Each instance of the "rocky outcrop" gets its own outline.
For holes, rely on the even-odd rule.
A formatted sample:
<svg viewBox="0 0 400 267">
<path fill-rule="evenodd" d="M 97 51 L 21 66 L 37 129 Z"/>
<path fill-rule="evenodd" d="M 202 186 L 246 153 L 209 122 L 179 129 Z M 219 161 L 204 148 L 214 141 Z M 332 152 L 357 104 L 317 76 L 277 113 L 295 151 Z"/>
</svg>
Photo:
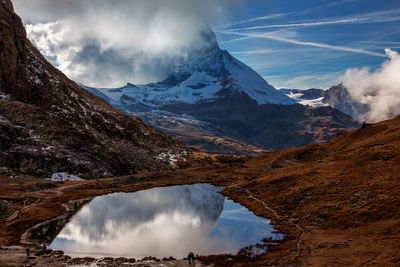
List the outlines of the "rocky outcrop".
<svg viewBox="0 0 400 267">
<path fill-rule="evenodd" d="M 342 85 L 344 84 L 340 84 L 332 87 L 324 92 L 324 97 L 322 101 L 327 104 L 358 120 L 363 120 L 370 110 L 370 108 L 368 105 L 360 103 L 353 99 L 349 92 L 347 88 Z"/>
<path fill-rule="evenodd" d="M 171 168 L 173 163 L 188 154 L 190 150 L 176 140 L 161 133 L 143 122 L 109 106 L 106 102 L 88 92 L 51 65 L 26 38 L 26 33 L 20 18 L 14 13 L 11 0 L 1 0 L 0 5 L 0 166 L 10 167 L 19 172 L 41 176 L 48 176 L 55 172 L 66 172 L 88 178 L 130 174 L 143 171 Z"/>
</svg>

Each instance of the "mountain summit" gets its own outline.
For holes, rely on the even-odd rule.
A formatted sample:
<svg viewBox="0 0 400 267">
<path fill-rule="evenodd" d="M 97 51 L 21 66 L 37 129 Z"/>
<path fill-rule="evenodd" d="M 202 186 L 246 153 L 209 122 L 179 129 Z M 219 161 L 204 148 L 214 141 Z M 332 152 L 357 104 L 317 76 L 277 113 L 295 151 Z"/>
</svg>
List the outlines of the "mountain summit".
<svg viewBox="0 0 400 267">
<path fill-rule="evenodd" d="M 128 113 L 136 114 L 162 131 L 177 137 L 182 141 L 203 151 L 211 153 L 242 154 L 254 155 L 267 149 L 280 149 L 330 140 L 337 132 L 357 127 L 358 123 L 353 120 L 348 116 L 330 107 L 313 108 L 308 106 L 298 105 L 295 100 L 274 88 L 252 69 L 232 56 L 227 51 L 220 49 L 216 40 L 215 34 L 210 30 L 204 32 L 203 37 L 206 44 L 202 49 L 194 49 L 182 63 L 168 78 L 160 82 L 143 85 L 128 84 L 125 88 L 105 89 L 86 88 L 91 92 L 104 99 L 114 106 Z"/>
<path fill-rule="evenodd" d="M 152 107 L 175 103 L 188 103 L 193 104 L 212 101 L 229 96 L 240 95 L 245 95 L 256 101 L 259 104 L 277 104 L 290 105 L 296 102 L 277 90 L 269 84 L 258 74 L 252 69 L 232 56 L 225 50 L 220 49 L 216 40 L 215 34 L 210 29 L 202 34 L 205 44 L 203 49 L 192 51 L 177 69 L 166 79 L 160 82 L 143 85 L 136 85 L 128 84 L 124 87 L 116 89 L 97 89 L 111 99 L 120 103 L 122 107 L 130 106 L 134 104 L 140 104 Z"/>
</svg>

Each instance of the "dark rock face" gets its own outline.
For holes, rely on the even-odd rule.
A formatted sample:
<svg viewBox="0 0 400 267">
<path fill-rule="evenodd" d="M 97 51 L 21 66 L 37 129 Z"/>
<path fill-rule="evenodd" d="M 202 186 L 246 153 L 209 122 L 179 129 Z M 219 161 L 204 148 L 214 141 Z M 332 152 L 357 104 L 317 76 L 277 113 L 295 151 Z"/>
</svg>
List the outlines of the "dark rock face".
<svg viewBox="0 0 400 267">
<path fill-rule="evenodd" d="M 245 93 L 232 90 L 228 88 L 219 91 L 220 97 L 212 101 L 193 103 L 195 104 L 181 102 L 166 104 L 152 107 L 136 102 L 125 95 L 121 97 L 119 103 L 94 88 L 86 88 L 116 107 L 127 112 L 133 112 L 139 114 L 148 122 L 162 131 L 178 138 L 186 144 L 194 146 L 202 151 L 210 153 L 240 154 L 252 156 L 266 151 L 263 149 L 272 149 L 276 150 L 328 141 L 335 137 L 338 132 L 353 130 L 359 127 L 360 123 L 335 108 L 329 107 L 314 107 L 299 105 L 259 104 Z M 296 93 L 303 93 L 302 99 L 309 99 L 322 98 L 326 93 L 321 89 L 311 89 L 302 91 L 294 89 L 284 89 L 280 91 L 285 94 Z M 179 123 L 179 118 L 185 119 L 188 115 L 193 119 L 183 123 Z M 154 110 L 160 111 L 170 115 L 155 116 Z M 178 118 L 178 123 L 174 122 L 171 117 Z M 199 123 L 203 127 L 198 127 Z"/>
<path fill-rule="evenodd" d="M 183 104 L 167 105 L 161 108 L 177 114 L 188 114 L 204 121 L 230 129 L 238 133 L 242 136 L 267 148 L 276 149 L 281 149 L 328 141 L 332 139 L 338 132 L 345 131 L 359 127 L 359 123 L 347 115 L 331 107 L 308 107 L 301 105 L 277 105 L 273 104 L 257 105 L 254 100 L 241 96 L 232 97 L 218 100 L 213 102 L 197 104 Z"/>
<path fill-rule="evenodd" d="M 332 87 L 324 92 L 324 97 L 322 101 L 350 116 L 358 120 L 362 120 L 363 118 L 370 110 L 369 106 L 358 102 L 353 99 L 348 91 L 349 90 L 342 85 L 344 84 L 340 84 Z"/>
<path fill-rule="evenodd" d="M 148 170 L 171 168 L 171 162 L 189 153 L 189 149 L 172 138 L 110 106 L 104 101 L 88 92 L 67 77 L 49 63 L 26 38 L 26 33 L 20 18 L 15 14 L 10 0 L 2 0 L 0 4 L 0 166 L 6 166 L 23 173 L 42 176 L 47 176 L 55 172 L 67 172 L 89 178 L 130 174 Z"/>
</svg>

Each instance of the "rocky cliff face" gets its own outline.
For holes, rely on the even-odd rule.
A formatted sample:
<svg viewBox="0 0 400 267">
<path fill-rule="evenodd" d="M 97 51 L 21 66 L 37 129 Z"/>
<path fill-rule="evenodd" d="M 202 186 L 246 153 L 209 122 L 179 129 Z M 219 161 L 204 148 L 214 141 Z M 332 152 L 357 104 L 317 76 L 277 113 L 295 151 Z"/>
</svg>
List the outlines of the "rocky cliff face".
<svg viewBox="0 0 400 267">
<path fill-rule="evenodd" d="M 350 116 L 358 120 L 363 120 L 364 118 L 370 110 L 369 106 L 365 104 L 360 103 L 353 99 L 348 91 L 349 90 L 342 85 L 344 84 L 340 84 L 332 87 L 324 92 L 324 97 L 322 101 Z"/>
<path fill-rule="evenodd" d="M 66 172 L 89 178 L 129 174 L 149 170 L 171 168 L 173 163 L 187 154 L 189 150 L 177 141 L 161 133 L 137 119 L 111 107 L 106 102 L 86 91 L 50 64 L 27 39 L 25 30 L 19 17 L 15 14 L 10 0 L 1 0 L 0 5 L 0 166 L 10 167 L 20 172 L 40 176 L 48 176 L 56 172 Z"/>
</svg>

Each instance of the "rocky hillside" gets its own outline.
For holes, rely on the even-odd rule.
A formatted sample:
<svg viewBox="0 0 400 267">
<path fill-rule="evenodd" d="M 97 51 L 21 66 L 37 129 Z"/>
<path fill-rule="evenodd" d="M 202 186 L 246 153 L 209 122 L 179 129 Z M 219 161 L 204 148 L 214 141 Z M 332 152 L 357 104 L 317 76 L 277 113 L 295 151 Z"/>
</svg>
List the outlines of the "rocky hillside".
<svg viewBox="0 0 400 267">
<path fill-rule="evenodd" d="M 141 112 L 140 117 L 145 122 L 155 126 L 157 129 L 177 138 L 183 143 L 202 151 L 211 154 L 238 155 L 244 155 L 253 157 L 258 156 L 268 151 L 261 145 L 254 142 L 250 142 L 247 138 L 230 129 L 215 125 L 215 124 L 196 119 L 190 116 L 180 115 L 164 111 L 153 111 L 149 112 Z"/>
<path fill-rule="evenodd" d="M 289 256 L 286 250 L 265 255 L 266 261 L 262 265 L 271 265 L 320 266 L 322 261 L 328 266 L 400 266 L 400 249 L 400 180 L 398 175 L 400 163 L 400 116 L 390 120 L 375 124 L 365 124 L 359 130 L 340 134 L 329 143 L 268 153 L 247 163 L 247 167 L 253 170 L 258 170 L 258 178 L 241 187 L 255 193 L 254 196 L 264 201 L 278 214 L 290 216 L 300 231 L 292 243 L 294 249 Z M 240 199 L 240 194 L 235 191 L 235 195 Z M 285 220 L 283 216 L 277 219 Z M 257 203 L 252 204 L 257 208 Z M 290 264 L 286 262 L 290 258 Z"/>
<path fill-rule="evenodd" d="M 19 16 L 15 14 L 10 0 L 1 0 L 0 5 L 0 166 L 8 167 L 20 172 L 45 177 L 58 172 L 66 172 L 88 178 L 128 174 L 144 171 L 171 168 L 174 163 L 188 153 L 188 149 L 176 140 L 165 135 L 145 124 L 140 119 L 131 117 L 120 111 L 109 106 L 106 102 L 83 89 L 50 64 L 27 39 L 25 30 Z"/>
<path fill-rule="evenodd" d="M 321 266 L 321 262 L 326 266 L 400 266 L 400 180 L 396 174 L 400 172 L 400 117 L 376 124 L 365 124 L 355 132 L 348 132 L 340 134 L 331 142 L 267 153 L 246 163 L 240 162 L 226 162 L 222 164 L 200 164 L 189 169 L 151 173 L 90 181 L 58 183 L 24 177 L 17 183 L 12 179 L 0 175 L 1 200 L 0 207 L 0 228 L 0 265 L 27 265 L 24 248 L 4 247 L 29 242 L 29 234 L 24 235 L 29 228 L 33 229 L 33 233 L 42 232 L 42 222 L 53 223 L 74 213 L 66 213 L 63 205 L 80 199 L 118 192 L 130 192 L 163 186 L 179 185 L 191 183 L 209 183 L 225 187 L 223 194 L 252 211 L 258 216 L 270 219 L 276 230 L 286 235 L 278 246 L 271 247 L 268 252 L 256 258 L 246 258 L 246 253 L 237 256 L 227 255 L 200 257 L 204 265 L 229 266 Z M 41 260 L 52 266 L 63 266 L 70 264 L 91 264 L 86 259 L 73 259 L 54 254 L 29 260 L 29 265 L 46 266 Z"/>
</svg>

